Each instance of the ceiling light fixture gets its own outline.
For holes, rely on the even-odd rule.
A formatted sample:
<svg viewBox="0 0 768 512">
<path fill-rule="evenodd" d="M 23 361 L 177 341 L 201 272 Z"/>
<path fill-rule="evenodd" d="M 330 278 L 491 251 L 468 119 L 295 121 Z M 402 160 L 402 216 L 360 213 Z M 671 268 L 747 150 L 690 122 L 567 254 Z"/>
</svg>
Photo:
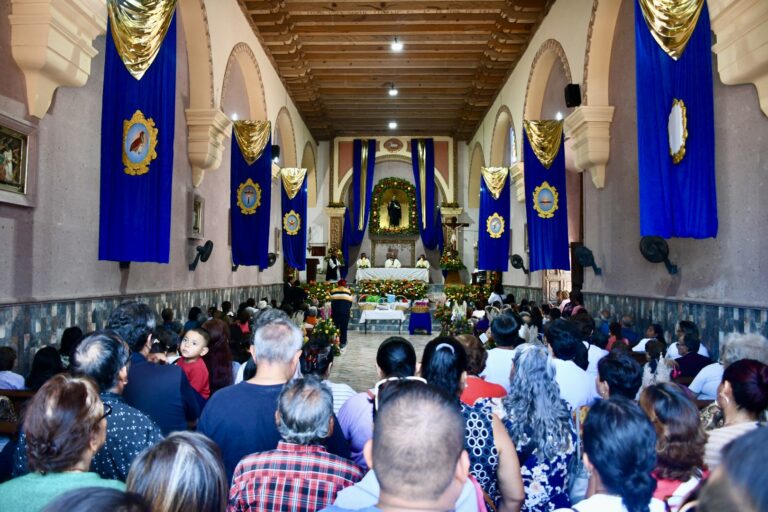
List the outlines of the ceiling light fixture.
<svg viewBox="0 0 768 512">
<path fill-rule="evenodd" d="M 398 126 L 397 122 L 393 121 L 390 121 L 388 125 L 390 129 L 396 129 Z"/>
<path fill-rule="evenodd" d="M 393 97 L 397 96 L 399 92 L 397 88 L 396 88 L 394 84 L 391 84 L 390 88 L 388 92 L 389 96 Z"/>
<path fill-rule="evenodd" d="M 391 50 L 395 52 L 399 52 L 403 50 L 404 46 L 402 42 L 399 41 L 397 37 L 396 36 L 391 44 Z"/>
<path fill-rule="evenodd" d="M 238 116 L 236 112 L 234 114 L 233 112 L 231 119 L 232 121 L 236 121 L 238 120 Z"/>
<path fill-rule="evenodd" d="M 563 115 L 562 113 L 558 111 L 555 116 L 555 118 L 558 122 L 559 121 L 563 119 Z"/>
</svg>

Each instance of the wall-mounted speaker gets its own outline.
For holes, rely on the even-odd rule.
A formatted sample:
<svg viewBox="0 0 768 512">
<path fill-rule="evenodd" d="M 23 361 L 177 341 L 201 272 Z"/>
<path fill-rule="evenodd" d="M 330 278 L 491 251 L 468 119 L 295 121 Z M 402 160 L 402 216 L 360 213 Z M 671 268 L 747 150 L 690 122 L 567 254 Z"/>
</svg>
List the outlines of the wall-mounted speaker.
<svg viewBox="0 0 768 512">
<path fill-rule="evenodd" d="M 580 88 L 579 84 L 567 84 L 564 90 L 564 94 L 566 106 L 569 108 L 577 107 L 581 105 L 581 95 Z"/>
</svg>

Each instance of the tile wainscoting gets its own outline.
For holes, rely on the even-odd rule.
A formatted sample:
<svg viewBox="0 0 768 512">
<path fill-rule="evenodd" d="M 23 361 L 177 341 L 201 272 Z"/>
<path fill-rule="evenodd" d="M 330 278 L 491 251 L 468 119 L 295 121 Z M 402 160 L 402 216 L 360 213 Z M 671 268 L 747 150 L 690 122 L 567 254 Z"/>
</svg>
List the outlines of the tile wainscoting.
<svg viewBox="0 0 768 512">
<path fill-rule="evenodd" d="M 104 328 L 109 315 L 113 308 L 125 301 L 134 300 L 147 303 L 159 313 L 164 308 L 168 307 L 174 310 L 176 319 L 184 323 L 189 307 L 196 306 L 206 309 L 212 305 L 219 305 L 225 301 L 231 301 L 234 309 L 249 297 L 260 298 L 267 297 L 276 299 L 281 302 L 283 294 L 283 285 L 279 283 L 270 285 L 180 291 L 87 298 L 67 300 L 0 305 L 0 346 L 13 346 L 19 355 L 16 371 L 25 375 L 29 369 L 35 350 L 39 347 L 47 345 L 58 345 L 63 330 L 74 325 L 78 326 L 86 332 Z"/>
<path fill-rule="evenodd" d="M 702 342 L 707 346 L 713 358 L 719 357 L 719 344 L 727 335 L 735 332 L 746 333 L 759 333 L 768 338 L 768 308 L 749 306 L 740 306 L 693 302 L 675 299 L 622 296 L 583 292 L 586 307 L 593 317 L 599 317 L 600 310 L 609 308 L 615 320 L 626 314 L 633 315 L 635 322 L 635 329 L 641 336 L 650 323 L 662 324 L 669 343 L 677 322 L 681 320 L 690 320 L 697 324 L 700 330 Z"/>
</svg>

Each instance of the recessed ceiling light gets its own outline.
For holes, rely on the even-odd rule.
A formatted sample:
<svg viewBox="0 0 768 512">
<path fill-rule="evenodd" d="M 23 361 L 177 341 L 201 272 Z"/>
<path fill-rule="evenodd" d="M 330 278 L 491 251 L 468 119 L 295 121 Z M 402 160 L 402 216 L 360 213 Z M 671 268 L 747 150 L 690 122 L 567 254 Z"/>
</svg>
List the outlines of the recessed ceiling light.
<svg viewBox="0 0 768 512">
<path fill-rule="evenodd" d="M 402 42 L 399 41 L 397 37 L 396 36 L 391 44 L 391 50 L 397 52 L 398 52 L 402 51 L 404 46 Z"/>
<path fill-rule="evenodd" d="M 396 129 L 398 126 L 397 122 L 393 121 L 390 121 L 388 125 L 390 129 Z"/>
<path fill-rule="evenodd" d="M 389 96 L 393 97 L 398 95 L 399 92 L 397 88 L 392 84 L 388 92 Z"/>
<path fill-rule="evenodd" d="M 559 121 L 563 119 L 563 113 L 558 111 L 555 116 L 555 119 Z"/>
</svg>

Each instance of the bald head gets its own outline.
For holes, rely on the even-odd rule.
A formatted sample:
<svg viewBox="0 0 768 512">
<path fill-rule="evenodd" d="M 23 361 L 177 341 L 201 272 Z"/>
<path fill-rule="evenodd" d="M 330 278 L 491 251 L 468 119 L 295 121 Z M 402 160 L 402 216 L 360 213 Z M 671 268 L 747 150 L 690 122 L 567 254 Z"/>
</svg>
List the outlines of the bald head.
<svg viewBox="0 0 768 512">
<path fill-rule="evenodd" d="M 372 462 L 383 493 L 409 500 L 435 500 L 442 496 L 451 483 L 460 456 L 463 450 L 464 434 L 464 421 L 456 402 L 437 389 L 422 383 L 413 381 L 397 385 L 397 390 L 387 398 L 381 396 L 380 405 L 374 423 Z"/>
</svg>

